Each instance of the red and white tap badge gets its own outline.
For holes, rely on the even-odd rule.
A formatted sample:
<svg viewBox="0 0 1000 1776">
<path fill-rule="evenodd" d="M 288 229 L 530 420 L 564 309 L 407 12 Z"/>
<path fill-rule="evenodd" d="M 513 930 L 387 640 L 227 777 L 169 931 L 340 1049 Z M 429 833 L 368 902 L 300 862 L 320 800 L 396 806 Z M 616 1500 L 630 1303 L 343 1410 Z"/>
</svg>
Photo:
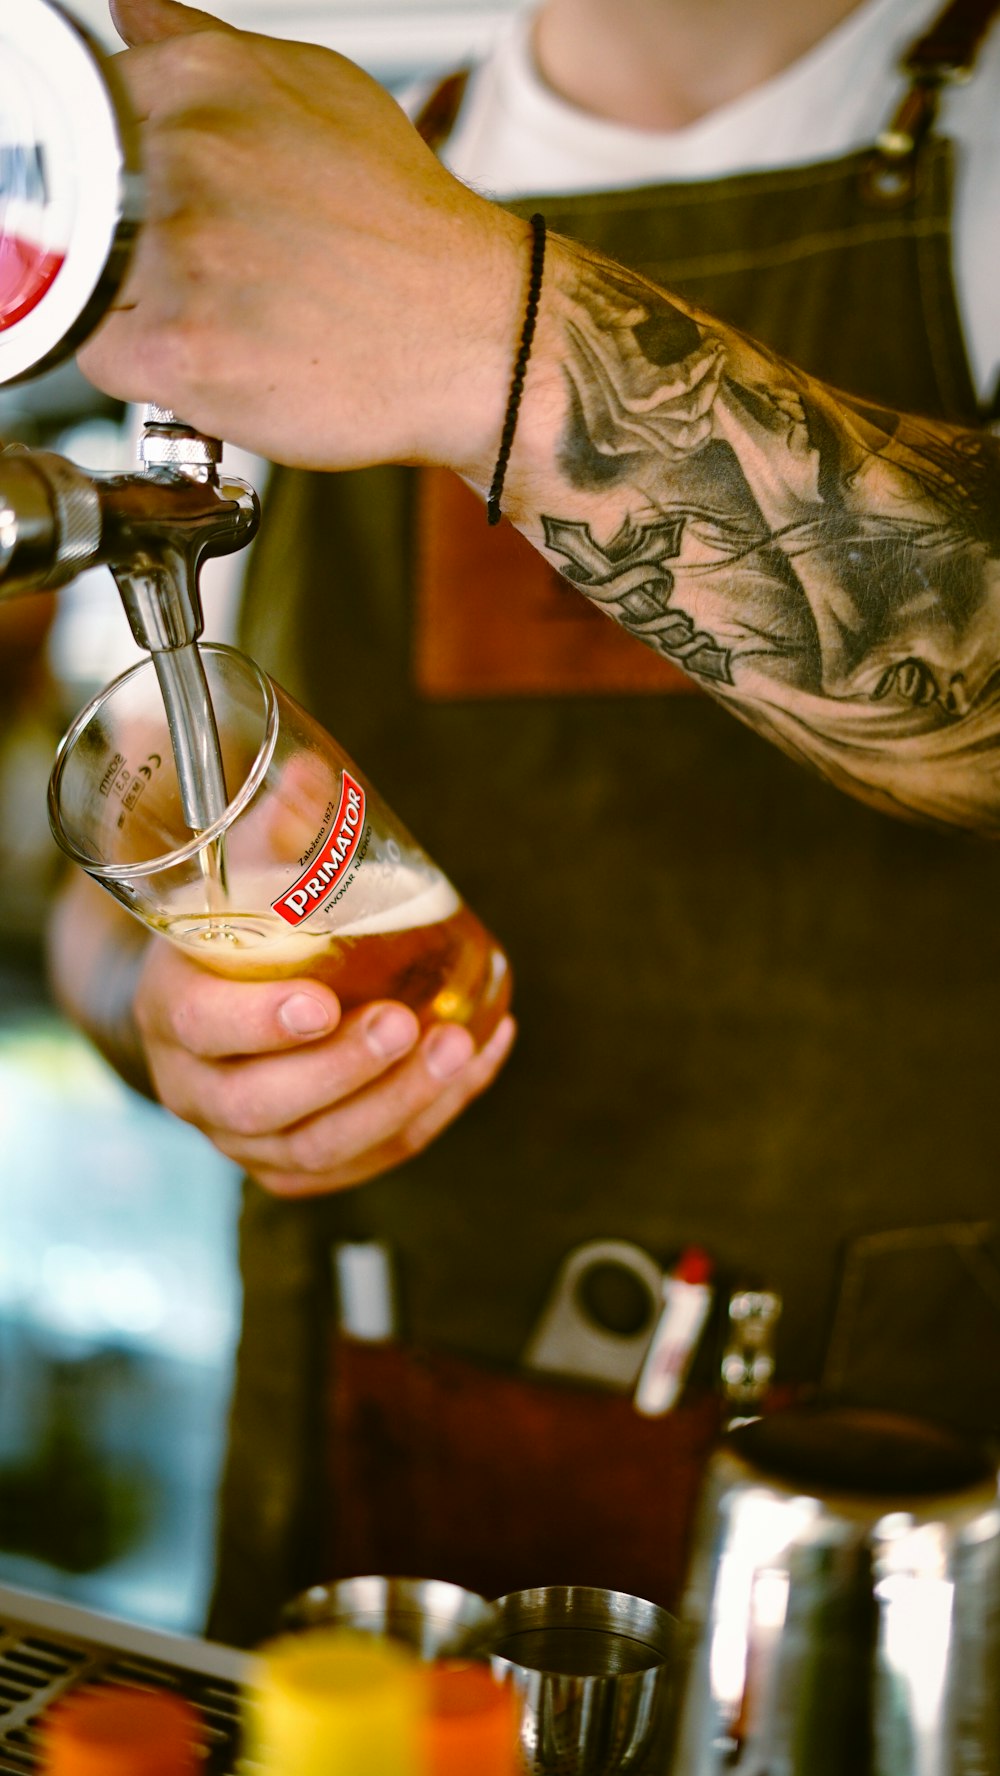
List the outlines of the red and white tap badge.
<svg viewBox="0 0 1000 1776">
<path fill-rule="evenodd" d="M 298 926 L 326 898 L 331 886 L 345 873 L 357 849 L 363 828 L 366 802 L 365 790 L 345 769 L 343 773 L 340 803 L 322 848 L 303 873 L 271 906 L 291 926 Z"/>
</svg>

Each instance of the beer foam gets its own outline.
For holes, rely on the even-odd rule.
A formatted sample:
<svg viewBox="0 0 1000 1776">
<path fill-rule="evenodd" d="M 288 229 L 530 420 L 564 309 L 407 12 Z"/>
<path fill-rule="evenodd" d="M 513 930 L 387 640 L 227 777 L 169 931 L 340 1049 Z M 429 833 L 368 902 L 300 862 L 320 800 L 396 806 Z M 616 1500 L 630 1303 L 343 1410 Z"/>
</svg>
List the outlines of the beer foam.
<svg viewBox="0 0 1000 1776">
<path fill-rule="evenodd" d="M 204 906 L 201 886 L 193 882 L 185 894 L 176 898 L 172 914 L 162 921 L 163 932 L 215 972 L 238 975 L 265 969 L 286 973 L 305 966 L 328 951 L 334 942 L 397 933 L 444 921 L 457 911 L 461 899 L 445 877 L 402 867 L 390 874 L 362 871 L 337 906 L 317 907 L 315 916 L 292 930 L 270 907 L 284 886 L 272 876 L 243 877 L 231 885 L 227 905 L 211 911 Z M 337 918 L 350 909 L 359 908 L 352 919 Z M 370 904 L 390 894 L 390 904 Z"/>
<path fill-rule="evenodd" d="M 457 892 L 444 876 L 437 876 L 429 882 L 426 875 L 415 871 L 399 871 L 399 875 L 408 875 L 413 892 L 393 899 L 393 904 L 358 915 L 355 919 L 343 925 L 329 927 L 330 934 L 338 939 L 399 932 L 441 922 L 451 917 L 458 909 L 460 902 Z M 393 876 L 390 885 L 395 893 L 398 878 Z"/>
</svg>

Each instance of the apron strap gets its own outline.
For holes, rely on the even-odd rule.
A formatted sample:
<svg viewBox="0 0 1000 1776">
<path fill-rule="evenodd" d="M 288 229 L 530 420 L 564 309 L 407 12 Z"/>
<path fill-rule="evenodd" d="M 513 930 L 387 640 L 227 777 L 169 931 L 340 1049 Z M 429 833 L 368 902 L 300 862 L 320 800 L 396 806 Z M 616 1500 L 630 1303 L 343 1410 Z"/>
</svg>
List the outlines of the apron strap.
<svg viewBox="0 0 1000 1776">
<path fill-rule="evenodd" d="M 863 194 L 875 206 L 895 208 L 909 202 L 915 194 L 919 175 L 920 151 L 936 120 L 943 87 L 966 80 L 973 73 L 976 57 L 989 28 L 1000 9 L 1000 0 L 951 0 L 925 33 L 907 49 L 900 61 L 901 70 L 909 79 L 908 88 L 886 128 L 881 132 L 863 177 Z"/>
<path fill-rule="evenodd" d="M 1000 0 L 952 0 L 924 34 L 909 48 L 902 59 L 903 70 L 914 78 L 945 80 L 962 80 L 971 74 L 979 49 L 1000 6 Z"/>
<path fill-rule="evenodd" d="M 436 154 L 448 139 L 454 126 L 466 91 L 471 69 L 465 66 L 447 75 L 433 87 L 414 118 L 414 126 L 424 141 Z"/>
</svg>

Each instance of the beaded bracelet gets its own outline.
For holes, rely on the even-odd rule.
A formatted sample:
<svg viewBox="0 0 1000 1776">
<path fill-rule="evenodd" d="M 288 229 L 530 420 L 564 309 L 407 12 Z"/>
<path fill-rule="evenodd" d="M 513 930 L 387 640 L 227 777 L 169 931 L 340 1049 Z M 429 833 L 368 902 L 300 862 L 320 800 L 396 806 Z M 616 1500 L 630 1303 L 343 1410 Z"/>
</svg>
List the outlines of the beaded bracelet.
<svg viewBox="0 0 1000 1776">
<path fill-rule="evenodd" d="M 512 378 L 495 470 L 487 498 L 487 522 L 495 526 L 501 518 L 500 500 L 513 440 L 534 333 L 542 282 L 545 248 L 545 219 L 539 212 L 529 218 L 533 236 L 528 293 L 523 327 Z"/>
</svg>

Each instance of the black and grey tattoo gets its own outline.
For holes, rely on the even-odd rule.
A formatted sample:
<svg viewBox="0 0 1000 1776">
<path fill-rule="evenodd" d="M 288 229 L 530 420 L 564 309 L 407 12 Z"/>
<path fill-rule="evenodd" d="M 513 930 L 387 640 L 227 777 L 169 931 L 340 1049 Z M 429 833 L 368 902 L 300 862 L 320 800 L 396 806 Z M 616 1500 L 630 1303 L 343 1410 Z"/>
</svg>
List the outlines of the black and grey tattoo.
<svg viewBox="0 0 1000 1776">
<path fill-rule="evenodd" d="M 899 814 L 1000 833 L 1000 440 L 886 412 L 830 390 L 733 330 L 687 309 L 646 282 L 574 246 L 560 290 L 567 400 L 557 465 L 568 496 L 562 515 L 543 515 L 544 545 L 564 574 L 621 625 L 695 676 L 754 727 L 855 794 Z"/>
</svg>

